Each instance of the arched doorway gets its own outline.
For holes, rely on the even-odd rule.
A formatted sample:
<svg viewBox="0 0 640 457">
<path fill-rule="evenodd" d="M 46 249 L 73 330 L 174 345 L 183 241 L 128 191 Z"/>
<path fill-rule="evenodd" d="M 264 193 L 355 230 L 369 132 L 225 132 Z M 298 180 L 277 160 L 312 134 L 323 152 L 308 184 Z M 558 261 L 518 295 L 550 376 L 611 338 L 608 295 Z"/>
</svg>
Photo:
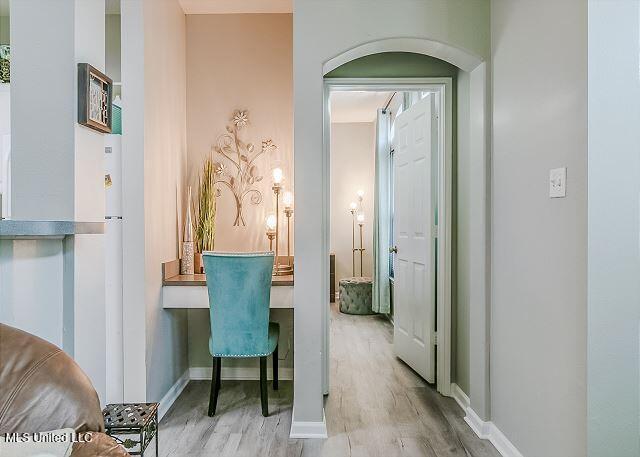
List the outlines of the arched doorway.
<svg viewBox="0 0 640 457">
<path fill-rule="evenodd" d="M 478 57 L 454 46 L 431 40 L 411 38 L 395 38 L 369 42 L 345 51 L 325 62 L 322 68 L 322 77 L 339 66 L 363 56 L 387 52 L 406 52 L 427 55 L 451 63 L 469 74 L 469 110 L 470 114 L 469 137 L 471 160 L 469 186 L 473 197 L 469 203 L 471 208 L 469 249 L 470 265 L 469 279 L 472 302 L 469 319 L 472 324 L 469 330 L 470 363 L 469 372 L 470 384 L 468 396 L 471 401 L 460 398 L 464 406 L 472 408 L 469 422 L 481 427 L 481 420 L 489 420 L 488 305 L 489 283 L 489 216 L 488 119 L 487 96 L 488 86 L 486 63 Z M 328 326 L 327 322 L 329 297 L 329 161 L 327 155 L 326 138 L 322 136 L 322 125 L 316 125 L 311 129 L 296 128 L 295 135 L 306 135 L 302 141 L 309 150 L 322 151 L 321 169 L 302 158 L 296 158 L 296 179 L 313 174 L 316 188 L 303 191 L 296 197 L 299 205 L 314 205 L 316 214 L 307 213 L 307 220 L 302 222 L 300 213 L 296 233 L 298 255 L 294 297 L 295 304 L 306 302 L 304 312 L 295 312 L 294 325 L 296 340 L 295 370 L 305 370 L 304 375 L 295 377 L 294 409 L 298 403 L 309 410 L 312 403 L 322 411 L 322 394 L 326 392 L 328 367 Z M 326 423 L 300 420 L 294 412 L 291 431 L 291 437 L 318 437 L 326 433 Z M 319 354 L 319 359 L 309 360 L 309 354 Z M 323 99 L 318 99 L 314 94 L 314 103 L 324 103 Z M 312 373 L 320 376 L 311 383 Z M 318 395 L 318 400 L 311 401 L 310 396 Z M 326 123 L 328 112 L 322 113 Z M 309 300 L 309 292 L 317 296 Z"/>
</svg>

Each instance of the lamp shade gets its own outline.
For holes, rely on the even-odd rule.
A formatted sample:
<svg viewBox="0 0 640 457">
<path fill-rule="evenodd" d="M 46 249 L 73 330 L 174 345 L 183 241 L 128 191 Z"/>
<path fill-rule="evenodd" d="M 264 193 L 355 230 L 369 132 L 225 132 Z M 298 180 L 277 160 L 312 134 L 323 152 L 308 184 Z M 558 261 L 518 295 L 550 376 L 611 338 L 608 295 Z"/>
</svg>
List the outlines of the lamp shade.
<svg viewBox="0 0 640 457">
<path fill-rule="evenodd" d="M 281 184 L 283 179 L 283 172 L 281 168 L 277 167 L 274 167 L 272 171 L 273 183 L 277 185 Z"/>
<path fill-rule="evenodd" d="M 283 202 L 284 206 L 288 209 L 292 207 L 293 203 L 293 193 L 290 191 L 285 191 L 283 195 Z"/>
<path fill-rule="evenodd" d="M 275 214 L 271 213 L 266 217 L 265 225 L 266 224 L 267 231 L 275 231 L 277 223 L 277 218 Z"/>
</svg>

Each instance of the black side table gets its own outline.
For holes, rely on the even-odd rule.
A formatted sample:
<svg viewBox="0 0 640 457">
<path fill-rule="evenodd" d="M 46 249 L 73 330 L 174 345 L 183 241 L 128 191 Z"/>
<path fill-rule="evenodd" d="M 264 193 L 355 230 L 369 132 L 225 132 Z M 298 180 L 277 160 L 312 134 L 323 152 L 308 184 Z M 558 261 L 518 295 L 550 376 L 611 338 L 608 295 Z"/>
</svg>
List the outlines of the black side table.
<svg viewBox="0 0 640 457">
<path fill-rule="evenodd" d="M 158 423 L 157 414 L 159 403 L 137 403 L 135 404 L 108 404 L 103 411 L 106 433 L 112 437 L 126 449 L 130 455 L 138 455 L 143 456 L 148 445 L 155 435 L 156 453 L 156 457 L 158 456 Z M 133 438 L 127 437 L 127 435 L 138 435 Z"/>
</svg>

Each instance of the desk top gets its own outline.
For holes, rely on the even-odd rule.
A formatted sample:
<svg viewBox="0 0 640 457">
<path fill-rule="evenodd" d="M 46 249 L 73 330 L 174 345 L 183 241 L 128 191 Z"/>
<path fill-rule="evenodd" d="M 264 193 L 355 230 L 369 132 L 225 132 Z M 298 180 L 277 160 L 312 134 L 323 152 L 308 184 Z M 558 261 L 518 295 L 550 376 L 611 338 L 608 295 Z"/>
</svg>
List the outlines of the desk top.
<svg viewBox="0 0 640 457">
<path fill-rule="evenodd" d="M 163 286 L 206 286 L 206 277 L 204 274 L 184 275 L 178 275 L 163 279 Z M 272 281 L 272 286 L 294 286 L 294 279 L 293 275 L 288 275 L 286 276 L 273 276 Z"/>
<path fill-rule="evenodd" d="M 162 268 L 163 286 L 206 286 L 206 275 L 202 274 L 184 275 L 179 274 L 179 263 L 178 259 L 173 261 L 162 263 Z M 294 275 L 287 275 L 285 276 L 272 276 L 272 286 L 294 286 Z"/>
</svg>

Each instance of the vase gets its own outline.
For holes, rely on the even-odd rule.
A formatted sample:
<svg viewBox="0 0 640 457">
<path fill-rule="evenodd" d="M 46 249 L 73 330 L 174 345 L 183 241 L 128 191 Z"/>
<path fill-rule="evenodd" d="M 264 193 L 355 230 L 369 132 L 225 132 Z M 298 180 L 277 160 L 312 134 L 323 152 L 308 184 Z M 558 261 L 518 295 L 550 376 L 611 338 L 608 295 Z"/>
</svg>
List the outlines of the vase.
<svg viewBox="0 0 640 457">
<path fill-rule="evenodd" d="M 204 270 L 203 257 L 202 253 L 195 253 L 194 256 L 194 270 L 195 274 L 200 274 L 204 273 Z"/>
<path fill-rule="evenodd" d="M 188 190 L 187 208 L 183 233 L 182 252 L 182 260 L 180 264 L 180 274 L 188 275 L 189 274 L 194 274 L 194 250 L 193 231 L 191 209 L 191 186 Z"/>
<path fill-rule="evenodd" d="M 194 274 L 194 245 L 193 241 L 184 241 L 182 244 L 182 258 L 180 264 L 180 275 L 190 275 Z"/>
</svg>

